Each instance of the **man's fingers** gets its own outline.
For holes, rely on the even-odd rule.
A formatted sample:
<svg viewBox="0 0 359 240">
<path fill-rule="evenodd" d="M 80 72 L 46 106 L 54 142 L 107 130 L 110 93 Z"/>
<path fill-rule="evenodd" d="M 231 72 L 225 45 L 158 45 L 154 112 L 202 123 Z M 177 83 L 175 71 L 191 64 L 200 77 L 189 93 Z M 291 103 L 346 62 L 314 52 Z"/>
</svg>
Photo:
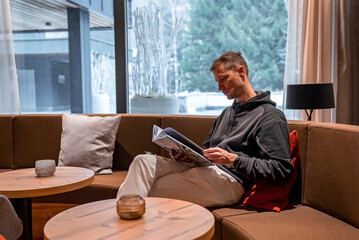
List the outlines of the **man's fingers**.
<svg viewBox="0 0 359 240">
<path fill-rule="evenodd" d="M 205 154 L 215 153 L 219 153 L 223 150 L 222 149 L 218 147 L 216 147 L 212 148 L 204 149 L 203 152 Z"/>
<path fill-rule="evenodd" d="M 170 150 L 169 153 L 170 157 L 175 160 L 179 162 L 191 162 L 191 161 L 187 156 L 182 154 L 182 153 L 175 150 Z"/>
<path fill-rule="evenodd" d="M 191 160 L 186 156 L 181 154 L 177 157 L 179 158 L 176 158 L 177 161 L 184 162 L 188 162 Z"/>
<path fill-rule="evenodd" d="M 222 156 L 222 153 L 220 148 L 211 148 L 204 150 L 203 153 L 204 156 L 211 160 L 212 158 L 216 158 Z"/>
</svg>

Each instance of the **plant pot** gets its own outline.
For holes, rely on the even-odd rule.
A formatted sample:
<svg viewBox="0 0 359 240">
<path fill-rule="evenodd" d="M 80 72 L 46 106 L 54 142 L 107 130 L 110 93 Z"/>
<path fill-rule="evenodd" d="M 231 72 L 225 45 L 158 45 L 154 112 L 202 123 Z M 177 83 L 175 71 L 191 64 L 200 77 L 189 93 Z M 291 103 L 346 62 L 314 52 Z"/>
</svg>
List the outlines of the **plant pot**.
<svg viewBox="0 0 359 240">
<path fill-rule="evenodd" d="M 131 113 L 142 114 L 178 114 L 179 112 L 179 107 L 178 98 L 176 97 L 135 97 L 131 99 Z"/>
</svg>

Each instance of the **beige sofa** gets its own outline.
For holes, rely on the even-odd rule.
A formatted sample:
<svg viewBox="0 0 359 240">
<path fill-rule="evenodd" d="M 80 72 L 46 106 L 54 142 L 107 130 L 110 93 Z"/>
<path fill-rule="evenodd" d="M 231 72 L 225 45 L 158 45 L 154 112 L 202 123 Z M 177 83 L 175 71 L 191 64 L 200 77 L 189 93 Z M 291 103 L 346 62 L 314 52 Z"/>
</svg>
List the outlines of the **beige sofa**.
<svg viewBox="0 0 359 240">
<path fill-rule="evenodd" d="M 359 239 L 359 126 L 298 121 L 289 121 L 290 130 L 297 130 L 299 136 L 300 152 L 300 164 L 298 177 L 292 189 L 289 206 L 279 213 L 246 207 L 239 205 L 220 208 L 211 210 L 215 217 L 215 232 L 214 239 Z M 215 119 L 214 117 L 166 115 L 137 115 L 123 114 L 117 135 L 113 163 L 114 174 L 96 176 L 94 183 L 88 187 L 68 193 L 33 199 L 34 238 L 42 238 L 41 232 L 44 224 L 51 216 L 69 207 L 88 202 L 116 197 L 117 189 L 123 181 L 126 175 L 128 167 L 135 156 L 146 151 L 156 154 L 167 155 L 166 151 L 151 142 L 151 133 L 153 124 L 163 127 L 171 126 L 201 145 L 205 139 Z M 61 115 L 0 115 L 0 172 L 9 171 L 13 169 L 33 167 L 37 159 L 58 159 L 62 127 L 61 122 Z"/>
</svg>

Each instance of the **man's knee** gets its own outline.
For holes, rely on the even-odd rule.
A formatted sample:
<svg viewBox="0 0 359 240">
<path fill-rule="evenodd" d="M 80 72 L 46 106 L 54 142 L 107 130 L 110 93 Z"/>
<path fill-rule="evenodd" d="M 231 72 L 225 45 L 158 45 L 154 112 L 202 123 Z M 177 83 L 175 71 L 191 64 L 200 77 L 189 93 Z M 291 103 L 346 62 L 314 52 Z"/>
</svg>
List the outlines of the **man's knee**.
<svg viewBox="0 0 359 240">
<path fill-rule="evenodd" d="M 147 165 L 148 164 L 154 161 L 155 161 L 155 156 L 150 154 L 140 154 L 136 156 L 133 160 L 131 164 L 132 165 L 139 165 L 143 166 L 145 164 Z"/>
</svg>

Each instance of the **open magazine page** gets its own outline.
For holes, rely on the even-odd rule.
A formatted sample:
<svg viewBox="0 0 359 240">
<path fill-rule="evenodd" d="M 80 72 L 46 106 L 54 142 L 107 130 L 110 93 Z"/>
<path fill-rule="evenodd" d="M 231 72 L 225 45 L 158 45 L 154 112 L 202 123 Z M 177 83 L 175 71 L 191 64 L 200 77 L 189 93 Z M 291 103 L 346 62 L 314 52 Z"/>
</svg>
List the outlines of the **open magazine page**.
<svg viewBox="0 0 359 240">
<path fill-rule="evenodd" d="M 173 150 L 177 151 L 188 157 L 198 166 L 209 166 L 214 164 L 203 156 L 203 155 L 197 152 L 168 134 L 162 129 L 155 125 L 153 127 L 153 132 L 152 141 L 158 145 L 162 147 L 168 151 L 172 149 Z M 180 136 L 184 139 L 187 139 L 182 135 Z M 176 136 L 180 133 L 176 132 Z M 196 148 L 200 148 L 201 149 L 198 145 Z M 175 131 L 172 129 L 168 129 L 173 131 Z"/>
</svg>

